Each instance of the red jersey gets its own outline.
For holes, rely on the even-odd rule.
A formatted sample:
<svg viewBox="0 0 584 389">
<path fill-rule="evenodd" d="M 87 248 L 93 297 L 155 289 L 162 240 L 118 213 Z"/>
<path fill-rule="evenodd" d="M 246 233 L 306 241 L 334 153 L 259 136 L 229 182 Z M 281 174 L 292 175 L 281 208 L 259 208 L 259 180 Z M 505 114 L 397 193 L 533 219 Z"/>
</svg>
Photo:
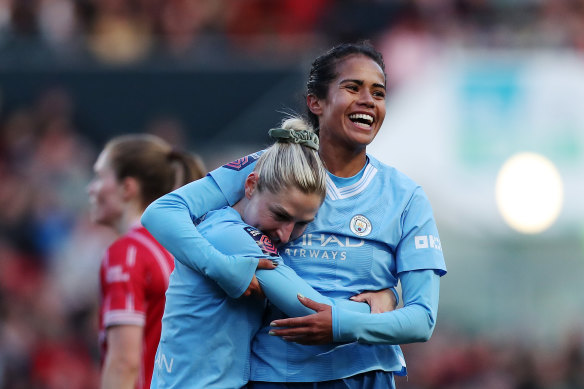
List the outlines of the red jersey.
<svg viewBox="0 0 584 389">
<path fill-rule="evenodd" d="M 99 330 L 100 346 L 102 353 L 102 363 L 107 350 L 106 330 L 109 326 L 118 325 L 138 325 L 144 327 L 144 334 L 141 366 L 136 388 L 141 389 L 150 387 L 156 350 L 159 342 L 161 331 L 161 322 L 164 310 L 166 291 L 170 274 L 174 267 L 174 261 L 172 255 L 163 248 L 143 226 L 137 226 L 113 243 L 108 249 L 102 261 L 100 272 L 101 296 L 99 322 Z"/>
</svg>

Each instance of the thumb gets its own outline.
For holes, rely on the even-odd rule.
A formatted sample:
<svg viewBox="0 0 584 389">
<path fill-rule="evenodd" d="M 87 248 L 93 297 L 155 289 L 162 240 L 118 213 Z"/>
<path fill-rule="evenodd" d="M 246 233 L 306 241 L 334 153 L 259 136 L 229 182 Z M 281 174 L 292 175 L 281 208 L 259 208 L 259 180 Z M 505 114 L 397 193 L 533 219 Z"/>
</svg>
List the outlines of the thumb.
<svg viewBox="0 0 584 389">
<path fill-rule="evenodd" d="M 356 295 L 349 298 L 351 300 L 357 302 L 368 302 L 367 298 L 365 294 L 361 293 L 361 294 Z"/>
<path fill-rule="evenodd" d="M 257 267 L 257 269 L 271 270 L 276 268 L 277 267 L 277 263 L 271 260 L 263 258 L 260 258 Z"/>
<path fill-rule="evenodd" d="M 300 294 L 297 295 L 299 301 L 305 306 L 317 312 L 319 312 L 325 310 L 331 306 L 324 304 L 316 302 Z"/>
</svg>

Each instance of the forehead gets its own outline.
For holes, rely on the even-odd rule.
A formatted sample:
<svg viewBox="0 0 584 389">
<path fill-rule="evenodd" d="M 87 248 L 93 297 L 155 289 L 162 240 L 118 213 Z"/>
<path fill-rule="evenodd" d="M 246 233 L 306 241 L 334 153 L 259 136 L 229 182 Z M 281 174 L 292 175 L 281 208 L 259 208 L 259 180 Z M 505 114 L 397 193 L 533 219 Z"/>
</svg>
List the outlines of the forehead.
<svg viewBox="0 0 584 389">
<path fill-rule="evenodd" d="M 317 193 L 306 194 L 296 188 L 287 188 L 286 190 L 282 190 L 278 193 L 273 193 L 269 191 L 264 191 L 263 194 L 265 197 L 265 203 L 268 207 L 277 208 L 284 210 L 292 216 L 302 218 L 313 213 L 316 213 L 321 203 L 321 198 Z"/>
<path fill-rule="evenodd" d="M 382 68 L 371 58 L 362 54 L 352 54 L 340 60 L 336 65 L 337 79 L 339 81 L 346 79 L 369 81 L 375 83 L 385 85 L 385 77 Z"/>
<path fill-rule="evenodd" d="M 103 171 L 108 169 L 109 167 L 109 151 L 106 147 L 99 155 L 95 163 L 94 164 L 94 170 L 97 171 Z"/>
</svg>

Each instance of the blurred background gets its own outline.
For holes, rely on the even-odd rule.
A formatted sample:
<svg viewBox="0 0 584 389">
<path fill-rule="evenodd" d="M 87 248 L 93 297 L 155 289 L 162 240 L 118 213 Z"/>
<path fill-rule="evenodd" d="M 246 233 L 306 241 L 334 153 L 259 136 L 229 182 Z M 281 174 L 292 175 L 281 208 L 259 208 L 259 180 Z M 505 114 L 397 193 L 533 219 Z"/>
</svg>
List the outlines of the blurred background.
<svg viewBox="0 0 584 389">
<path fill-rule="evenodd" d="M 149 131 L 202 156 L 209 170 L 269 144 L 266 133 L 288 112 L 303 112 L 302 94 L 309 66 L 314 56 L 337 42 L 368 38 L 385 56 L 389 90 L 386 120 L 369 153 L 410 175 L 425 189 L 434 207 L 449 273 L 442 280 L 439 321 L 429 343 L 404 346 L 410 376 L 396 379 L 400 389 L 509 388 L 584 389 L 584 0 L 97 0 L 0 0 L 0 389 L 97 389 L 99 380 L 97 337 L 98 269 L 102 253 L 115 236 L 88 222 L 86 189 L 97 153 L 110 136 Z"/>
</svg>

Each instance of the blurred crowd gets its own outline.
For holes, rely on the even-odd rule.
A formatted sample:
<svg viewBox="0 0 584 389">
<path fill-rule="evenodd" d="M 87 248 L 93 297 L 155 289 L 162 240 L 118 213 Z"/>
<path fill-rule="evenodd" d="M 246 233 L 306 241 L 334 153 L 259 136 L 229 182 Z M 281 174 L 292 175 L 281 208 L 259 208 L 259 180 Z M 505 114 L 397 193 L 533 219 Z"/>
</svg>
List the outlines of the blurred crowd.
<svg viewBox="0 0 584 389">
<path fill-rule="evenodd" d="M 322 44 L 366 37 L 381 41 L 387 40 L 427 46 L 446 42 L 457 45 L 488 47 L 558 47 L 584 51 L 584 0 L 533 0 L 511 1 L 477 0 L 178 0 L 0 0 L 0 50 L 12 50 L 14 55 L 31 43 L 37 60 L 39 54 L 62 61 L 77 60 L 85 55 L 107 63 L 125 64 L 160 58 L 176 58 L 183 61 L 193 57 L 203 61 L 225 52 L 256 55 L 264 54 L 273 59 L 296 61 L 298 53 Z"/>
<path fill-rule="evenodd" d="M 418 66 L 444 42 L 481 47 L 552 47 L 584 52 L 584 0 L 517 1 L 457 0 L 384 1 L 364 0 L 48 0 L 0 0 L 0 65 L 19 48 L 31 44 L 61 59 L 85 57 L 112 64 L 131 64 L 162 57 L 182 59 L 222 50 L 262 58 L 266 55 L 292 61 L 302 52 L 328 42 L 371 37 L 385 54 L 389 73 L 399 81 L 411 76 Z M 106 246 L 115 238 L 111 232 L 91 224 L 88 219 L 86 188 L 99 147 L 76 120 L 74 101 L 65 89 L 53 88 L 40 92 L 34 101 L 10 110 L 4 109 L 0 95 L 0 389 L 97 389 L 99 373 L 97 349 L 97 293 L 99 261 Z M 584 342 L 582 333 L 569 334 L 564 344 L 552 348 L 507 341 L 493 341 L 438 327 L 434 338 L 426 345 L 411 345 L 404 348 L 410 372 L 409 378 L 398 378 L 398 389 L 462 389 L 470 388 L 501 389 L 584 389 Z M 180 126 L 171 121 L 152 123 L 145 130 L 167 138 L 174 143 L 180 142 Z"/>
</svg>

